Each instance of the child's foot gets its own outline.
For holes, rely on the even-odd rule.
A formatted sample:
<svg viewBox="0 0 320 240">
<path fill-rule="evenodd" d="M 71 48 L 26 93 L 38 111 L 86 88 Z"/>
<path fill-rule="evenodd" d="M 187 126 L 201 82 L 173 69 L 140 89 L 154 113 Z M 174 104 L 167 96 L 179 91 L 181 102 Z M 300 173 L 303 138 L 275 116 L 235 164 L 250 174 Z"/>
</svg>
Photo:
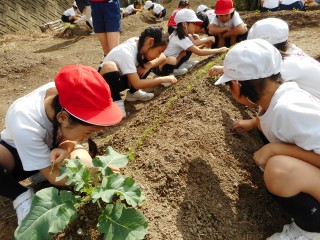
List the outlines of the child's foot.
<svg viewBox="0 0 320 240">
<path fill-rule="evenodd" d="M 180 68 L 178 69 L 174 69 L 173 74 L 175 76 L 177 76 L 182 75 L 188 72 L 189 71 L 185 68 Z"/>
<path fill-rule="evenodd" d="M 154 96 L 154 94 L 152 93 L 148 93 L 141 90 L 139 90 L 133 93 L 130 93 L 128 90 L 127 92 L 125 100 L 128 101 L 135 101 L 139 100 L 142 101 L 146 101 L 151 100 Z"/>
<path fill-rule="evenodd" d="M 288 224 L 283 227 L 283 231 L 280 233 L 276 233 L 271 236 L 272 237 L 267 238 L 267 240 L 311 240 L 319 240 L 320 238 L 320 233 L 310 232 L 305 231 L 303 230 L 295 224 L 295 222 L 290 223 L 292 224 Z"/>
<path fill-rule="evenodd" d="M 159 18 L 154 21 L 160 22 L 163 21 L 163 18 Z"/>
<path fill-rule="evenodd" d="M 34 193 L 33 189 L 31 188 L 30 187 L 27 191 L 19 195 L 13 202 L 14 209 L 16 210 L 17 217 L 18 221 L 18 225 L 19 225 L 29 212 L 31 207 L 32 200 Z"/>
</svg>

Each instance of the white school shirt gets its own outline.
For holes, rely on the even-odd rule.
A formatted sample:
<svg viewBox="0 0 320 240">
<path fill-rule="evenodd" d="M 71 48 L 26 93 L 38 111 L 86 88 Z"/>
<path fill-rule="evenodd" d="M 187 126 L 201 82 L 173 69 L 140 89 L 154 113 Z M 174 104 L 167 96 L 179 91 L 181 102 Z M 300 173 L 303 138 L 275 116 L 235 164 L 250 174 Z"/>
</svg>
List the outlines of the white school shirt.
<svg viewBox="0 0 320 240">
<path fill-rule="evenodd" d="M 170 36 L 169 39 L 169 43 L 164 53 L 166 57 L 172 56 L 176 58 L 178 57 L 181 51 L 185 50 L 194 45 L 191 40 L 187 36 L 184 38 L 180 40 L 178 36 L 174 31 Z"/>
<path fill-rule="evenodd" d="M 241 24 L 244 23 L 242 19 L 240 17 L 239 13 L 236 11 L 234 11 L 234 15 L 233 16 L 230 20 L 225 23 L 223 23 L 216 17 L 214 17 L 211 23 L 212 24 L 217 25 L 219 27 L 229 27 L 227 28 L 232 29 Z"/>
<path fill-rule="evenodd" d="M 214 9 L 210 9 L 205 12 L 205 13 L 207 16 L 209 20 L 209 23 L 212 23 L 213 20 L 216 16 L 215 12 L 214 14 Z"/>
<path fill-rule="evenodd" d="M 130 14 L 132 13 L 134 9 L 134 5 L 132 5 L 134 4 L 130 5 L 126 8 L 125 8 L 124 12 Z"/>
<path fill-rule="evenodd" d="M 320 63 L 305 53 L 299 48 L 294 45 L 293 44 L 286 53 L 290 55 L 285 56 L 281 66 L 281 75 L 284 82 L 291 81 L 296 82 L 300 88 L 310 93 L 320 99 Z"/>
<path fill-rule="evenodd" d="M 138 37 L 133 37 L 124 42 L 111 50 L 105 58 L 104 57 L 103 63 L 110 61 L 114 62 L 117 66 L 120 74 L 122 76 L 132 73 L 137 73 L 137 66 L 139 65 L 137 60 L 137 56 L 138 50 L 137 45 Z"/>
<path fill-rule="evenodd" d="M 63 15 L 68 16 L 76 16 L 76 14 L 73 7 L 72 7 L 68 9 L 63 12 Z"/>
<path fill-rule="evenodd" d="M 46 90 L 55 86 L 54 82 L 51 82 L 18 99 L 11 105 L 6 114 L 5 123 L 5 128 L 1 133 L 1 139 L 13 147 L 17 149 L 20 158 L 25 171 L 29 171 L 38 170 L 50 166 L 50 149 L 52 146 L 53 134 L 52 136 L 53 126 L 46 114 L 44 106 L 44 99 L 46 94 Z"/>
<path fill-rule="evenodd" d="M 279 0 L 264 0 L 263 5 L 262 5 L 264 8 L 271 9 L 278 7 L 279 7 Z"/>
<path fill-rule="evenodd" d="M 282 83 L 273 96 L 266 112 L 261 116 L 259 116 L 262 131 L 266 137 L 270 142 L 281 143 L 289 143 L 294 144 L 306 150 L 311 150 L 320 155 L 320 100 L 307 92 L 298 87 L 297 83 L 293 82 L 287 82 L 283 84 Z"/>
<path fill-rule="evenodd" d="M 163 12 L 161 11 L 165 8 L 163 6 L 157 3 L 153 3 L 154 5 L 153 11 L 155 14 L 159 14 L 161 12 Z"/>
</svg>

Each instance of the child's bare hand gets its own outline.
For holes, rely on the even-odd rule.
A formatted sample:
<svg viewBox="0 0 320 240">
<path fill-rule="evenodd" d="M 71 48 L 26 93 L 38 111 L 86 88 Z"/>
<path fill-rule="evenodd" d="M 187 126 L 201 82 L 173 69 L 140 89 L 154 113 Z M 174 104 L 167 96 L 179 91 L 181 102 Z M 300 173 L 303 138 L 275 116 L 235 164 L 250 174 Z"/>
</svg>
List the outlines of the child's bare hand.
<svg viewBox="0 0 320 240">
<path fill-rule="evenodd" d="M 177 81 L 176 77 L 171 75 L 167 76 L 166 76 L 161 79 L 163 79 L 163 83 L 168 83 L 175 84 Z"/>
<path fill-rule="evenodd" d="M 210 76 L 210 77 L 219 75 L 223 74 L 223 66 L 213 66 L 213 67 L 209 69 L 208 76 Z"/>
<path fill-rule="evenodd" d="M 246 120 L 238 120 L 234 122 L 231 128 L 231 130 L 238 133 L 243 133 L 252 130 L 252 129 L 257 127 L 255 119 L 248 119 Z"/>
<path fill-rule="evenodd" d="M 67 150 L 60 148 L 56 148 L 52 150 L 50 154 L 50 160 L 52 163 L 53 164 L 58 164 L 62 162 L 66 159 L 69 158 L 69 152 Z"/>
<path fill-rule="evenodd" d="M 254 153 L 253 158 L 257 165 L 264 169 L 266 165 L 268 160 L 273 156 L 273 152 L 271 148 L 272 145 L 270 144 L 266 144 L 268 145 L 264 145 L 264 146 Z"/>
<path fill-rule="evenodd" d="M 230 49 L 226 47 L 220 47 L 222 48 L 218 48 L 218 52 L 221 53 L 222 53 L 226 52 Z"/>
<path fill-rule="evenodd" d="M 143 68 L 140 66 L 137 67 L 137 72 L 140 78 L 144 76 L 150 69 L 151 68 Z"/>
</svg>

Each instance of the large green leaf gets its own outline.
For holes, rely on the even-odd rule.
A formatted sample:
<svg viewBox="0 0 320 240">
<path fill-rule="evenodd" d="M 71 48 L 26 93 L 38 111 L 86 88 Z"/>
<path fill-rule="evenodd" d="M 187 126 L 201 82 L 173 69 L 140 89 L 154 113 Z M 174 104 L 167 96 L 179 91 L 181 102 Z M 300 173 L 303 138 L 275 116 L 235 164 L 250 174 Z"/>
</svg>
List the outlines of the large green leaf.
<svg viewBox="0 0 320 240">
<path fill-rule="evenodd" d="M 94 202 L 100 198 L 107 203 L 111 203 L 115 194 L 119 195 L 121 200 L 126 200 L 127 204 L 132 205 L 132 207 L 136 207 L 141 200 L 141 190 L 139 186 L 135 182 L 133 179 L 128 177 L 126 178 L 120 174 L 112 174 L 104 178 L 100 187 L 96 187 L 93 191 L 92 198 Z"/>
<path fill-rule="evenodd" d="M 131 208 L 126 208 L 124 204 L 120 203 L 116 203 L 115 205 L 108 204 L 104 212 L 100 215 L 98 225 L 98 230 L 104 234 L 104 240 L 134 240 L 143 239 L 147 233 L 148 229 L 148 224 L 146 219 L 142 213 L 135 209 Z"/>
<path fill-rule="evenodd" d="M 89 169 L 87 168 L 83 162 L 82 163 L 80 159 L 74 159 L 70 160 L 67 160 L 65 165 L 64 166 L 60 168 L 60 176 L 56 178 L 56 181 L 59 181 L 64 178 L 67 177 L 66 185 L 71 185 L 69 184 L 74 183 L 74 188 L 76 191 L 80 191 L 85 185 L 90 183 L 92 180 Z"/>
<path fill-rule="evenodd" d="M 108 148 L 107 146 L 106 155 L 104 156 L 98 156 L 95 158 L 94 158 L 92 163 L 94 167 L 98 167 L 102 168 L 101 172 L 105 175 L 109 175 L 108 174 L 104 172 L 107 171 L 107 168 L 110 167 L 122 168 L 126 166 L 129 160 L 128 157 L 113 150 L 113 148 L 109 146 Z"/>
<path fill-rule="evenodd" d="M 51 187 L 40 190 L 36 193 L 33 199 L 30 212 L 28 214 L 18 227 L 15 232 L 15 238 L 18 240 L 26 240 L 24 239 L 32 240 L 42 240 L 49 239 L 54 234 L 60 232 L 65 229 L 68 223 L 73 220 L 77 216 L 77 212 L 74 206 L 76 201 L 74 197 L 70 191 L 63 190 L 59 192 L 56 188 Z"/>
</svg>

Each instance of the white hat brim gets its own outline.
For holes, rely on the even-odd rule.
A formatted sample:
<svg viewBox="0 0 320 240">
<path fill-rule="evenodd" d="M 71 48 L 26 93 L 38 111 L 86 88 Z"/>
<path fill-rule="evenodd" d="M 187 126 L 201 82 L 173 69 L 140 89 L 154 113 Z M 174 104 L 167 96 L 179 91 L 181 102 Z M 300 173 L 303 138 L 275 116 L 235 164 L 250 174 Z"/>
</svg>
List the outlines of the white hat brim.
<svg viewBox="0 0 320 240">
<path fill-rule="evenodd" d="M 223 74 L 215 83 L 214 85 L 219 85 L 223 83 L 230 82 L 228 81 L 235 80 L 233 79 L 229 76 L 225 74 Z"/>
</svg>

